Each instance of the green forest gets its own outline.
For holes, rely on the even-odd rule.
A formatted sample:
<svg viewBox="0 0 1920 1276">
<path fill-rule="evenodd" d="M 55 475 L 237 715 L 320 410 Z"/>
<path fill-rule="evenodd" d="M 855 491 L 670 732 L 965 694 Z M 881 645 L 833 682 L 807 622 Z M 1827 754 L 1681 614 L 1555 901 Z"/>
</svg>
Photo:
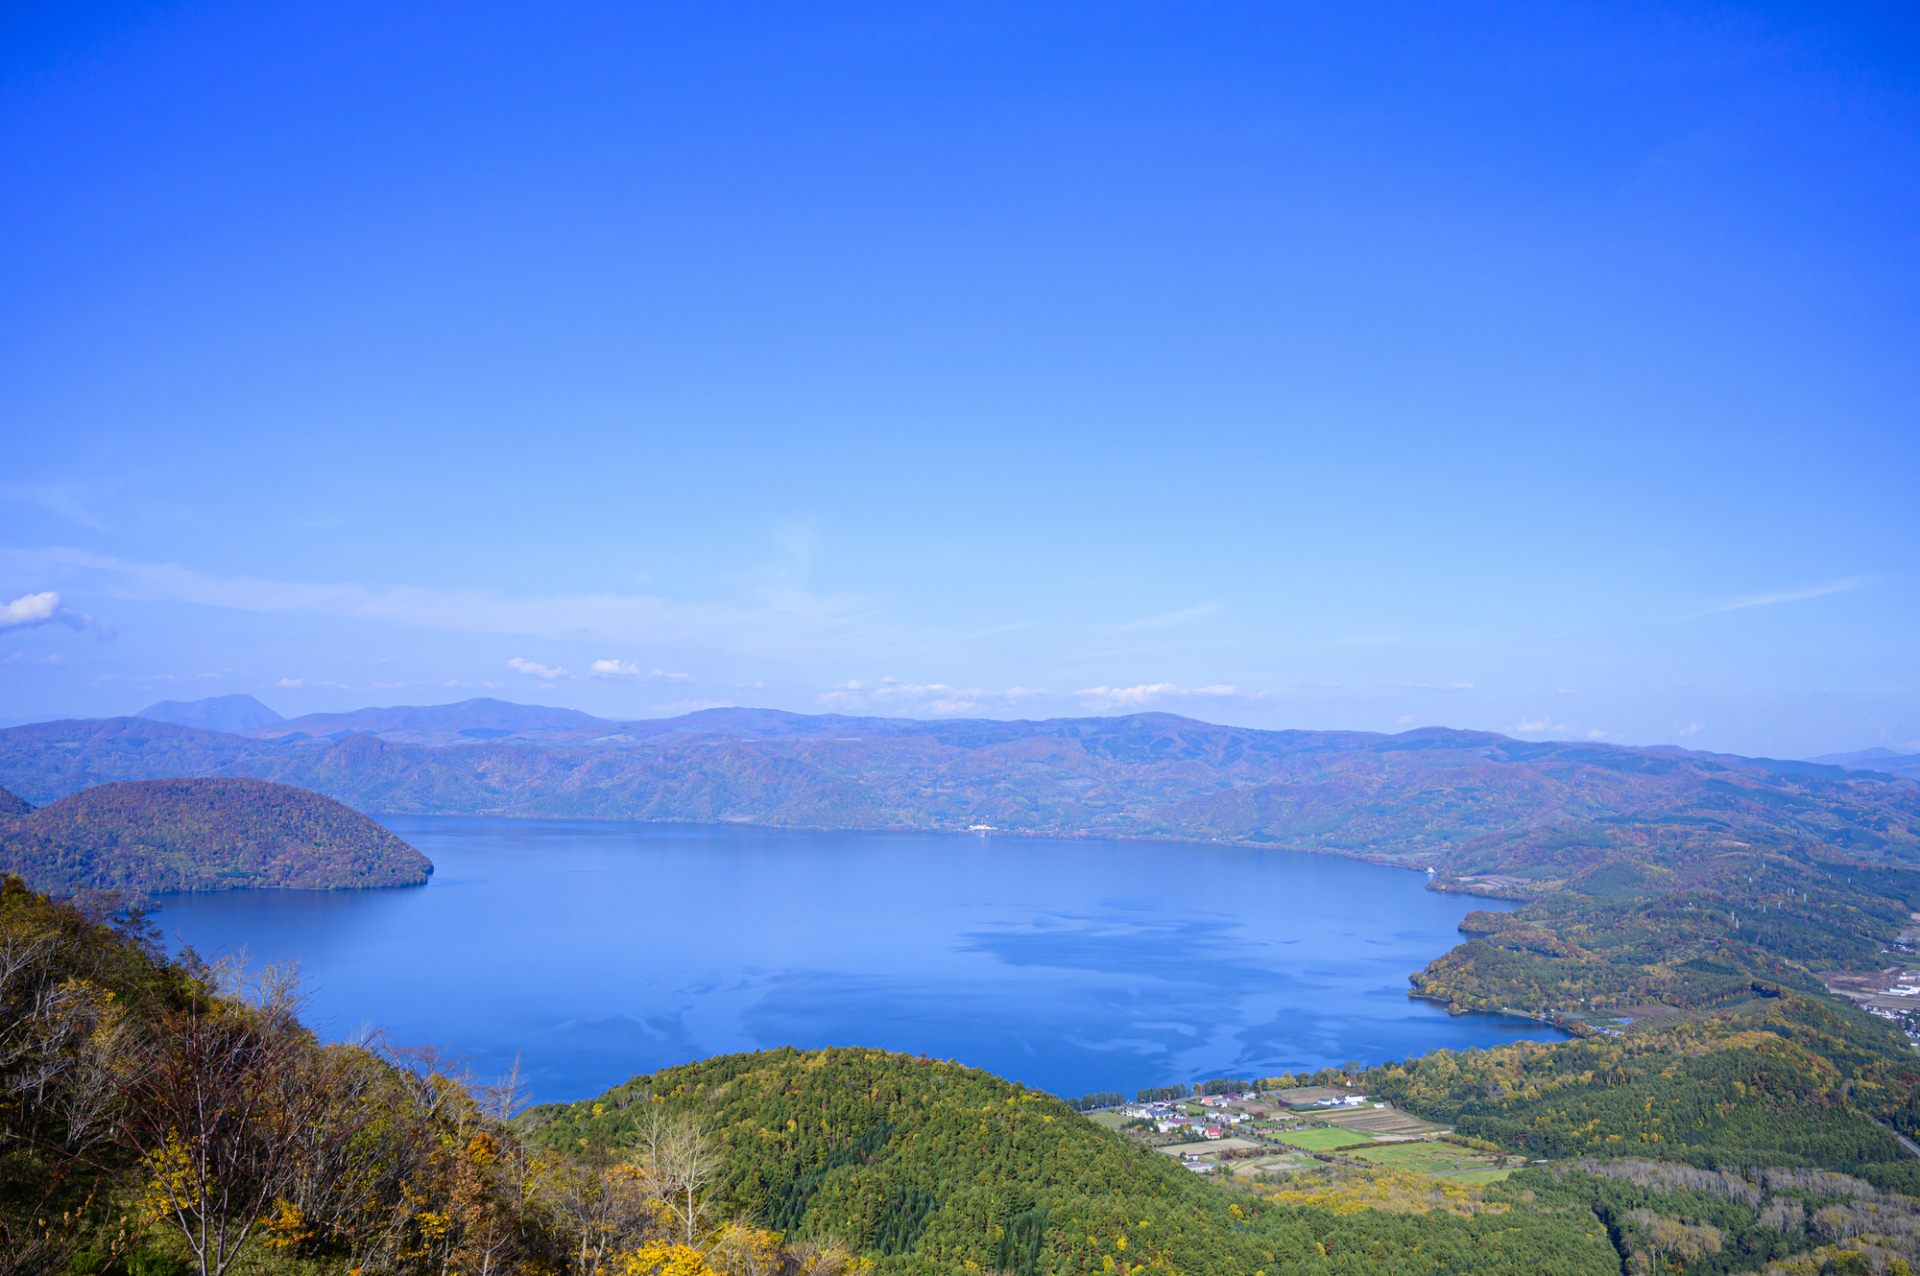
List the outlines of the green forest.
<svg viewBox="0 0 1920 1276">
<path fill-rule="evenodd" d="M 292 786 L 246 778 L 181 778 L 105 784 L 82 790 L 36 810 L 6 790 L 0 790 L 0 873 L 15 872 L 36 888 L 62 895 L 84 890 L 106 890 L 128 895 L 254 887 L 327 889 L 414 885 L 425 882 L 433 867 L 425 857 L 374 820 L 328 797 Z"/>
</svg>

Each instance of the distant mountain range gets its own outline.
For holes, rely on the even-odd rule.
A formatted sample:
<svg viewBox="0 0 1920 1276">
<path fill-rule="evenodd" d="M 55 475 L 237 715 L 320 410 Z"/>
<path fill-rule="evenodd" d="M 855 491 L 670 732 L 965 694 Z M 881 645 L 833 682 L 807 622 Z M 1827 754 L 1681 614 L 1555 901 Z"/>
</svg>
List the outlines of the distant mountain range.
<svg viewBox="0 0 1920 1276">
<path fill-rule="evenodd" d="M 236 735 L 135 718 L 42 723 L 0 730 L 0 783 L 40 803 L 104 782 L 176 776 L 250 776 L 308 787 L 366 811 L 760 824 L 829 829 L 960 829 L 983 824 L 1019 833 L 1193 839 L 1343 853 L 1436 870 L 1454 879 L 1499 873 L 1525 884 L 1563 881 L 1619 858 L 1679 866 L 1696 877 L 1726 871 L 1748 849 L 1857 861 L 1920 862 L 1920 785 L 1828 765 L 1582 743 L 1524 742 L 1485 732 L 1426 729 L 1399 734 L 1249 730 L 1159 714 L 1040 721 L 904 720 L 722 708 L 659 721 L 617 722 L 568 711 L 479 699 L 455 705 L 365 710 L 292 719 Z"/>
<path fill-rule="evenodd" d="M 239 887 L 344 888 L 420 884 L 433 869 L 425 857 L 373 820 L 332 799 L 288 785 L 238 778 L 186 778 L 111 783 L 88 788 L 36 810 L 6 790 L 0 790 L 0 876 L 17 872 L 34 889 L 62 895 L 86 888 L 119 890 L 134 895 L 173 890 L 212 890 Z"/>
<path fill-rule="evenodd" d="M 1854 771 L 1870 771 L 1899 776 L 1920 781 L 1920 753 L 1904 754 L 1881 746 L 1855 752 L 1825 755 L 1812 761 Z"/>
</svg>

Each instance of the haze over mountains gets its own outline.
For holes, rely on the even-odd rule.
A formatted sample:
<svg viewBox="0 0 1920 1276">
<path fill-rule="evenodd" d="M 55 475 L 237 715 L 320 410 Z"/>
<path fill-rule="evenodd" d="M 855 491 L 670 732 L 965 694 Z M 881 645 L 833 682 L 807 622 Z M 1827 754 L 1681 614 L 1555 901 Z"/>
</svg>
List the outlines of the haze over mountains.
<svg viewBox="0 0 1920 1276">
<path fill-rule="evenodd" d="M 283 721 L 283 716 L 248 694 L 232 694 L 189 701 L 162 701 L 144 708 L 135 716 L 180 725 L 220 731 L 243 732 L 264 728 Z"/>
<path fill-rule="evenodd" d="M 1824 755 L 1811 760 L 1816 762 L 1840 767 L 1847 770 L 1880 772 L 1920 781 L 1920 753 L 1903 753 L 1882 747 L 1876 747 L 1847 753 Z"/>
<path fill-rule="evenodd" d="M 1536 881 L 1563 880 L 1621 857 L 1711 875 L 1752 854 L 1888 862 L 1920 858 L 1920 784 L 1810 763 L 1585 743 L 1529 743 L 1490 733 L 1428 728 L 1393 735 L 1330 731 L 1267 731 L 1219 726 L 1164 714 L 1034 721 L 884 719 L 723 708 L 655 721 L 615 722 L 572 711 L 481 700 L 452 705 L 372 709 L 276 722 L 239 735 L 137 718 L 41 723 L 0 731 L 0 783 L 41 804 L 97 783 L 174 776 L 250 776 L 308 787 L 364 811 L 758 824 L 829 829 L 961 829 L 980 824 L 1022 833 L 1215 840 L 1359 855 L 1459 875 L 1494 872 Z"/>
</svg>

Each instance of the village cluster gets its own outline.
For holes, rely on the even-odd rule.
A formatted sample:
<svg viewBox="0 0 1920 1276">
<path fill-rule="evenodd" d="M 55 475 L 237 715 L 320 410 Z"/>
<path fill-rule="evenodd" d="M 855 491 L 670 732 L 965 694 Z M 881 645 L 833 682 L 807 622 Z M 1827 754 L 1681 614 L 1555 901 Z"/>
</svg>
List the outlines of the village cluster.
<svg viewBox="0 0 1920 1276">
<path fill-rule="evenodd" d="M 1340 1087 L 1306 1086 L 1262 1091 L 1250 1088 L 1212 1094 L 1144 1099 L 1094 1112 L 1093 1118 L 1175 1158 L 1194 1173 L 1267 1176 L 1334 1164 L 1414 1169 L 1484 1181 L 1506 1174 L 1507 1160 L 1452 1138 L 1450 1131 L 1357 1091 Z"/>
</svg>

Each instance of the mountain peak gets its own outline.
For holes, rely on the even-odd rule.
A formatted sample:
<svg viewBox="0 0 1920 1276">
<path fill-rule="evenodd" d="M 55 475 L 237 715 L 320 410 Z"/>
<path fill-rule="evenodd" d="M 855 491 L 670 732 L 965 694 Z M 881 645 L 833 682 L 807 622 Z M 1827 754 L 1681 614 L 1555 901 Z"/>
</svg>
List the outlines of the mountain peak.
<svg viewBox="0 0 1920 1276">
<path fill-rule="evenodd" d="M 263 729 L 283 722 L 283 717 L 251 695 L 236 693 L 187 701 L 168 700 L 153 704 L 133 715 L 140 718 L 205 729 L 237 733 Z"/>
</svg>

